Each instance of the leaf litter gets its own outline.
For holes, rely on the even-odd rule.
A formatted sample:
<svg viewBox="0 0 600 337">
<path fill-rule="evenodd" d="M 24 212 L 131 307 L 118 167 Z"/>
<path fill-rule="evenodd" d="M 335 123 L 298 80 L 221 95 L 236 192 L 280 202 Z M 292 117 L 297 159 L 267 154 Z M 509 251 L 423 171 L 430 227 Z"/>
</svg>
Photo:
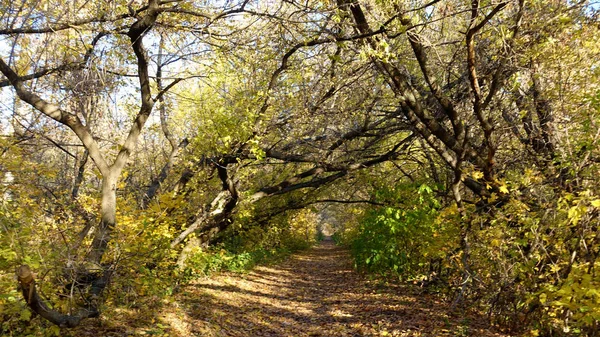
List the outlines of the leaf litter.
<svg viewBox="0 0 600 337">
<path fill-rule="evenodd" d="M 348 252 L 330 241 L 324 241 L 311 249 L 292 256 L 280 264 L 268 266 L 259 266 L 246 273 L 225 272 L 195 281 L 185 286 L 173 297 L 133 311 L 122 310 L 116 321 L 100 320 L 78 330 L 77 336 L 90 335 L 117 336 L 144 335 L 185 337 L 190 336 L 240 336 L 288 337 L 305 336 L 353 336 L 455 336 L 506 337 L 509 336 L 493 330 L 482 317 L 472 314 L 453 312 L 447 304 L 434 295 L 424 294 L 421 288 L 408 284 L 391 284 L 369 279 L 354 270 Z"/>
</svg>

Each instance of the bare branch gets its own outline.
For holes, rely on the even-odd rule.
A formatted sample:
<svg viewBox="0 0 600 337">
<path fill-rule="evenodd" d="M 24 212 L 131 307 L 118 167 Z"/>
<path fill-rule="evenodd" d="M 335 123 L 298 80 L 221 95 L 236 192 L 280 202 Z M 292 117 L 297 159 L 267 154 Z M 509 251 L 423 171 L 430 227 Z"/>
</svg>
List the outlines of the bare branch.
<svg viewBox="0 0 600 337">
<path fill-rule="evenodd" d="M 43 99 L 25 88 L 20 77 L 0 58 L 0 70 L 8 79 L 15 90 L 19 98 L 32 106 L 39 111 L 58 122 L 70 128 L 78 137 L 89 152 L 92 159 L 102 174 L 108 173 L 109 168 L 100 151 L 97 143 L 77 115 L 66 112 L 55 105 L 47 102 Z"/>
</svg>

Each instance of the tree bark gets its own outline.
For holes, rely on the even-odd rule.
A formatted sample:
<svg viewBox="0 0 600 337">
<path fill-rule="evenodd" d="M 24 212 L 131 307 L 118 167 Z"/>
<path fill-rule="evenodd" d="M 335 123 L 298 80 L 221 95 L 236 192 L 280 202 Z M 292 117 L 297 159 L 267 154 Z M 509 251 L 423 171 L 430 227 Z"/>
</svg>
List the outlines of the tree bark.
<svg viewBox="0 0 600 337">
<path fill-rule="evenodd" d="M 102 196 L 101 203 L 101 220 L 94 236 L 90 252 L 87 259 L 99 266 L 100 266 L 102 258 L 107 248 L 113 230 L 114 230 L 116 223 L 116 189 L 118 178 L 120 172 L 115 172 L 115 170 L 111 170 L 110 174 L 106 175 L 102 181 L 102 188 L 101 192 Z"/>
<path fill-rule="evenodd" d="M 231 223 L 231 217 L 239 199 L 239 195 L 237 191 L 236 183 L 229 174 L 226 166 L 218 165 L 217 168 L 219 177 L 222 183 L 222 190 L 213 200 L 210 204 L 194 221 L 190 226 L 171 242 L 171 247 L 173 248 L 180 244 L 186 237 L 195 232 L 199 234 L 196 238 L 189 240 L 180 254 L 178 261 L 178 265 L 182 268 L 191 251 L 196 247 L 204 246 L 208 243 L 220 232 L 228 227 Z"/>
</svg>

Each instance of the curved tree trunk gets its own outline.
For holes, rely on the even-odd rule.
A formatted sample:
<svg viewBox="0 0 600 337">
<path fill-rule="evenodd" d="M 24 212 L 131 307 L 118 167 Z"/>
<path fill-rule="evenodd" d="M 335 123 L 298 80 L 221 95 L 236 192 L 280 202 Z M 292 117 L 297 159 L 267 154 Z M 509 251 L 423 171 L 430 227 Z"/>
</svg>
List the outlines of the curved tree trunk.
<svg viewBox="0 0 600 337">
<path fill-rule="evenodd" d="M 211 203 L 210 212 L 205 212 L 200 216 L 183 232 L 171 243 L 171 247 L 175 247 L 192 233 L 197 233 L 197 236 L 187 241 L 179 256 L 177 263 L 179 267 L 183 267 L 191 252 L 198 247 L 206 247 L 216 236 L 219 233 L 228 227 L 232 222 L 231 217 L 238 201 L 238 197 L 232 195 L 227 191 L 221 191 Z"/>
<path fill-rule="evenodd" d="M 238 204 L 239 196 L 235 183 L 228 173 L 227 166 L 217 165 L 218 176 L 221 180 L 223 189 L 203 211 L 199 214 L 191 225 L 176 238 L 171 243 L 171 247 L 173 248 L 180 244 L 186 237 L 195 232 L 198 236 L 187 242 L 178 259 L 178 265 L 182 268 L 190 253 L 195 247 L 205 246 L 213 240 L 217 234 L 228 227 L 231 223 L 231 217 L 235 208 Z"/>
<path fill-rule="evenodd" d="M 76 315 L 65 315 L 49 308 L 40 297 L 37 292 L 34 276 L 29 266 L 27 265 L 21 265 L 17 271 L 17 276 L 23 296 L 31 309 L 35 312 L 52 323 L 62 327 L 74 327 L 78 325 L 82 319 L 92 317 L 97 317 L 99 313 L 96 308 L 89 308 L 81 309 Z"/>
</svg>

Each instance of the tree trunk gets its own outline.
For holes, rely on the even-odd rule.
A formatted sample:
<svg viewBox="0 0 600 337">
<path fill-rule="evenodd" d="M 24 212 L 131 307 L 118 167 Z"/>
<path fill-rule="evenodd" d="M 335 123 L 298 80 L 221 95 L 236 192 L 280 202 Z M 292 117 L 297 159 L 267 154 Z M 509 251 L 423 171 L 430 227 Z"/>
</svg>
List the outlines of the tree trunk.
<svg viewBox="0 0 600 337">
<path fill-rule="evenodd" d="M 195 232 L 199 235 L 196 238 L 189 240 L 182 251 L 178 260 L 178 265 L 182 268 L 191 251 L 196 247 L 204 246 L 211 242 L 217 234 L 225 229 L 232 223 L 231 218 L 234 210 L 238 203 L 239 197 L 235 181 L 230 176 L 226 166 L 218 165 L 217 169 L 219 177 L 222 183 L 222 190 L 204 210 L 199 214 L 191 225 L 176 238 L 172 241 L 171 246 L 173 248 L 180 244 L 186 237 Z"/>
<path fill-rule="evenodd" d="M 84 178 L 85 168 L 86 165 L 88 160 L 89 154 L 87 148 L 84 152 L 83 156 L 80 161 L 77 175 L 73 185 L 71 196 L 73 200 L 77 198 L 79 194 L 79 190 Z"/>
<path fill-rule="evenodd" d="M 172 149 L 172 150 L 167 161 L 161 170 L 160 174 L 154 179 L 152 181 L 146 192 L 142 198 L 141 208 L 146 209 L 149 205 L 149 203 L 153 200 L 162 184 L 166 179 L 170 171 L 177 160 L 181 151 L 186 148 L 189 143 L 188 138 L 182 140 L 178 146 Z"/>
<path fill-rule="evenodd" d="M 61 327 L 74 327 L 78 325 L 82 319 L 90 317 L 98 317 L 98 312 L 96 308 L 91 308 L 81 309 L 76 315 L 64 315 L 48 307 L 44 302 L 37 292 L 33 273 L 28 265 L 22 265 L 17 270 L 16 274 L 21 288 L 22 294 L 26 301 L 33 311 L 49 321 Z"/>
<path fill-rule="evenodd" d="M 98 227 L 93 240 L 91 250 L 88 256 L 87 260 L 99 266 L 103 256 L 107 248 L 111 235 L 116 223 L 116 189 L 119 173 L 112 169 L 103 179 L 102 184 L 101 217 L 101 221 Z"/>
</svg>

